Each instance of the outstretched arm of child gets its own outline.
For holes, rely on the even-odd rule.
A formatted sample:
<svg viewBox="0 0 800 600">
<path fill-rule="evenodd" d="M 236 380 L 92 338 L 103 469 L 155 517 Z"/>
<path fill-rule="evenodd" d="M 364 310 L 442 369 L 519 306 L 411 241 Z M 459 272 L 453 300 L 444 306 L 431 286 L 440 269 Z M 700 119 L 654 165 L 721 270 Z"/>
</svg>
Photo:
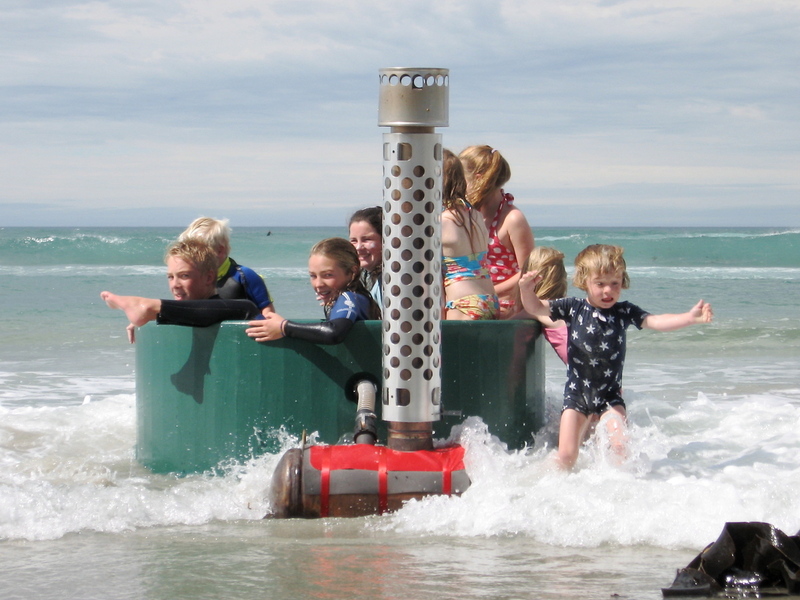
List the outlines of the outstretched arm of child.
<svg viewBox="0 0 800 600">
<path fill-rule="evenodd" d="M 265 314 L 263 319 L 248 322 L 248 327 L 245 331 L 246 334 L 257 342 L 274 341 L 283 338 L 285 335 L 284 329 L 286 320 L 275 312 Z"/>
<path fill-rule="evenodd" d="M 535 317 L 550 317 L 549 301 L 540 299 L 534 291 L 536 285 L 541 279 L 541 275 L 536 271 L 530 271 L 522 275 L 519 281 L 520 297 L 524 310 Z"/>
<path fill-rule="evenodd" d="M 648 315 L 643 322 L 643 327 L 663 332 L 675 330 L 695 324 L 708 323 L 713 320 L 713 312 L 710 304 L 701 300 L 687 312 L 680 314 L 670 314 Z"/>
<path fill-rule="evenodd" d="M 317 323 L 298 323 L 285 319 L 276 313 L 271 313 L 266 315 L 264 319 L 249 322 L 245 333 L 257 342 L 275 341 L 285 337 L 290 338 L 295 338 L 319 344 L 337 344 L 343 342 L 355 322 L 346 318 L 338 318 Z"/>
</svg>

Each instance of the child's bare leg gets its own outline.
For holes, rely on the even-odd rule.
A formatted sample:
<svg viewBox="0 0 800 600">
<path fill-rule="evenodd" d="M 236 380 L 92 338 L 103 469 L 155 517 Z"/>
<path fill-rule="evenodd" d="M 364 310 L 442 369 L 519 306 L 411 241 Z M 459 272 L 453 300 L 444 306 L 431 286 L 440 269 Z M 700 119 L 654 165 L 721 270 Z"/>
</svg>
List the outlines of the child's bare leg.
<svg viewBox="0 0 800 600">
<path fill-rule="evenodd" d="M 620 406 L 612 406 L 602 415 L 601 419 L 612 451 L 621 462 L 627 458 L 627 432 L 626 411 L 624 407 Z"/>
<path fill-rule="evenodd" d="M 587 424 L 584 428 L 584 434 L 581 441 L 584 442 L 590 438 L 595 432 L 595 429 L 600 419 L 600 414 L 593 413 L 588 416 Z"/>
<path fill-rule="evenodd" d="M 141 326 L 156 319 L 161 309 L 161 300 L 132 296 L 122 296 L 114 294 L 110 292 L 105 291 L 101 293 L 101 297 L 110 308 L 123 310 L 130 323 L 136 326 Z"/>
<path fill-rule="evenodd" d="M 588 417 L 573 409 L 568 408 L 562 411 L 560 422 L 558 450 L 558 455 L 560 466 L 565 469 L 571 469 L 577 460 L 579 452 L 580 446 L 584 438 L 589 421 Z"/>
</svg>

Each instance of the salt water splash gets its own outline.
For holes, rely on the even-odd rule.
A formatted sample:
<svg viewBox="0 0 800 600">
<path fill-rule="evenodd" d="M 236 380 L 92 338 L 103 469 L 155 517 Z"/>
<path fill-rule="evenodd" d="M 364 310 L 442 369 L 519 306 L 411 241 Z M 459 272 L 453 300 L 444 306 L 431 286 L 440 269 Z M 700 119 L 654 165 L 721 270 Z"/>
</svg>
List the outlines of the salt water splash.
<svg viewBox="0 0 800 600">
<path fill-rule="evenodd" d="M 619 467 L 598 439 L 581 455 L 576 472 L 568 473 L 555 469 L 550 456 L 556 438 L 552 430 L 532 449 L 506 454 L 479 420 L 470 420 L 460 433 L 467 450 L 467 470 L 474 483 L 461 498 L 430 498 L 410 503 L 376 527 L 423 534 L 462 536 L 524 535 L 554 546 L 585 547 L 646 545 L 671 548 L 690 547 L 701 548 L 716 537 L 726 521 L 767 521 L 794 534 L 800 512 L 800 442 L 796 433 L 800 424 L 800 388 L 777 394 L 711 398 L 703 393 L 673 409 L 649 398 L 633 398 L 630 404 L 630 457 Z"/>
<path fill-rule="evenodd" d="M 193 525 L 211 522 L 262 518 L 268 509 L 265 499 L 268 483 L 278 457 L 266 456 L 245 465 L 230 465 L 222 476 L 202 475 L 183 477 L 153 475 L 136 462 L 133 450 L 135 439 L 135 408 L 133 395 L 121 395 L 98 402 L 86 401 L 79 406 L 0 409 L 0 539 L 48 540 L 84 530 L 114 533 L 161 525 Z M 297 441 L 287 440 L 287 445 Z"/>
<path fill-rule="evenodd" d="M 738 397 L 710 397 L 702 393 L 674 408 L 652 398 L 634 396 L 630 403 L 630 455 L 622 465 L 615 465 L 600 441 L 592 444 L 582 453 L 577 471 L 568 474 L 554 468 L 551 453 L 556 441 L 555 418 L 531 448 L 510 452 L 488 433 L 481 419 L 471 418 L 450 437 L 466 446 L 466 466 L 473 484 L 460 498 L 436 497 L 410 502 L 396 514 L 362 520 L 367 529 L 440 536 L 476 537 L 523 535 L 550 545 L 569 547 L 629 546 L 644 545 L 669 548 L 700 547 L 715 538 L 725 521 L 766 521 L 794 534 L 800 507 L 800 443 L 796 435 L 800 422 L 800 389 Z M 282 451 L 239 465 L 224 465 L 219 473 L 184 477 L 153 475 L 137 464 L 134 457 L 135 411 L 133 395 L 119 395 L 94 403 L 89 397 L 79 406 L 0 409 L 0 539 L 47 540 L 82 531 L 116 533 L 150 527 L 261 519 L 270 511 L 267 502 L 271 474 L 284 449 L 297 445 L 298 440 L 285 436 Z M 558 391 L 549 390 L 551 414 L 557 413 Z"/>
</svg>

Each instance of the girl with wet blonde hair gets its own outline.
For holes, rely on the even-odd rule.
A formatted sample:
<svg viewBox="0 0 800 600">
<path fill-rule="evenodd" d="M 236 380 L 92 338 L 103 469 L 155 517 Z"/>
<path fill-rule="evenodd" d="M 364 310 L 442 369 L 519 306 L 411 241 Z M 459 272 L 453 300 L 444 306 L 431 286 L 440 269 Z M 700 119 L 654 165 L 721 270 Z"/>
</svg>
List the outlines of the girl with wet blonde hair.
<svg viewBox="0 0 800 600">
<path fill-rule="evenodd" d="M 380 310 L 361 280 L 361 269 L 357 252 L 349 240 L 341 238 L 328 238 L 314 245 L 310 253 L 308 264 L 310 282 L 323 308 L 326 320 L 319 323 L 300 323 L 288 320 L 275 313 L 268 315 L 262 320 L 248 322 L 246 334 L 258 342 L 274 341 L 286 337 L 296 338 L 320 344 L 337 344 L 344 340 L 356 321 L 380 319 Z"/>
<path fill-rule="evenodd" d="M 489 236 L 488 253 L 489 271 L 500 305 L 499 319 L 509 318 L 519 311 L 516 290 L 520 276 L 520 265 L 534 248 L 534 236 L 524 214 L 512 204 L 514 199 L 512 195 L 504 192 L 503 187 L 511 177 L 510 166 L 500 152 L 488 145 L 469 146 L 458 155 L 464 168 L 467 185 L 467 200 L 480 211 Z"/>
</svg>

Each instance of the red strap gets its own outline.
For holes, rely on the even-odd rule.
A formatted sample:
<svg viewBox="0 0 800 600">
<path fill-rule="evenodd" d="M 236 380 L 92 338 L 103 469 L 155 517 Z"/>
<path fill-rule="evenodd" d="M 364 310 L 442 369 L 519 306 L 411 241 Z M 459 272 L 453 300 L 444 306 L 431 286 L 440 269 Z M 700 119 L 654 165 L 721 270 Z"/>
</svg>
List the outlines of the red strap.
<svg viewBox="0 0 800 600">
<path fill-rule="evenodd" d="M 330 481 L 331 451 L 332 446 L 322 446 L 320 449 L 322 462 L 320 472 L 320 516 L 324 518 L 329 515 L 329 503 Z"/>
<path fill-rule="evenodd" d="M 442 482 L 442 494 L 450 496 L 452 491 L 452 470 L 449 461 L 443 461 Z"/>
<path fill-rule="evenodd" d="M 380 515 L 388 511 L 388 480 L 387 457 L 387 453 L 384 451 L 380 451 L 379 456 L 378 474 L 379 480 L 379 509 Z"/>
</svg>

